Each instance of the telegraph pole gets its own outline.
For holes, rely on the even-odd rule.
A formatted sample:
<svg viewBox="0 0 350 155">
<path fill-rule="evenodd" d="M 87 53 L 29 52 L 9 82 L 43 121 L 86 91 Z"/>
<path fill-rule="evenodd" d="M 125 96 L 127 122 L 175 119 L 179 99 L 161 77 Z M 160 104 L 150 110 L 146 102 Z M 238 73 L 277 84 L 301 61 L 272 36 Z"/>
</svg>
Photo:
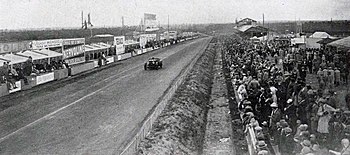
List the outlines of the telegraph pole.
<svg viewBox="0 0 350 155">
<path fill-rule="evenodd" d="M 170 39 L 169 28 L 169 13 L 168 15 L 168 24 L 167 31 L 167 35 L 168 41 Z"/>
</svg>

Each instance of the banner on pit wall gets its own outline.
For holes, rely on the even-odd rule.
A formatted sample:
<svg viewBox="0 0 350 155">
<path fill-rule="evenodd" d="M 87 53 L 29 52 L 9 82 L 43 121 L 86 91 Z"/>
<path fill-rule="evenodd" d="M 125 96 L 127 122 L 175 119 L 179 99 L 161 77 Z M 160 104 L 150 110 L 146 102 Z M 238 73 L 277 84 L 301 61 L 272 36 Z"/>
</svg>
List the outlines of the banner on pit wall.
<svg viewBox="0 0 350 155">
<path fill-rule="evenodd" d="M 24 50 L 30 49 L 30 41 L 24 41 L 20 42 L 12 42 L 4 43 L 0 43 L 0 53 L 7 53 L 16 52 Z"/>
<path fill-rule="evenodd" d="M 125 53 L 125 45 L 124 47 L 125 41 L 125 36 L 116 36 L 118 37 L 114 37 L 114 43 L 116 51 L 117 56 L 118 55 L 124 53 Z"/>
<path fill-rule="evenodd" d="M 73 38 L 71 39 L 63 39 L 62 44 L 65 45 L 74 45 L 85 44 L 85 38 Z"/>
<path fill-rule="evenodd" d="M 78 58 L 73 58 L 65 59 L 64 61 L 70 65 L 77 64 L 79 64 L 85 62 L 85 57 L 76 57 Z"/>
</svg>

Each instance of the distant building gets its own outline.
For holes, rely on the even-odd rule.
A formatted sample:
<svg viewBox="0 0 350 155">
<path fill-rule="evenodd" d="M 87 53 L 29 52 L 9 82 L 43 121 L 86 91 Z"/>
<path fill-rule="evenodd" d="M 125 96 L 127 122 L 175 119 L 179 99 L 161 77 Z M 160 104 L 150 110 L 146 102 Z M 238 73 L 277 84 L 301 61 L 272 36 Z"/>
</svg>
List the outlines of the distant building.
<svg viewBox="0 0 350 155">
<path fill-rule="evenodd" d="M 248 36 L 249 37 L 255 37 L 253 36 L 259 37 L 267 35 L 268 29 L 262 26 L 257 25 L 257 21 L 250 18 L 245 18 L 237 22 L 235 28 L 241 32 L 242 32 Z"/>
<path fill-rule="evenodd" d="M 257 21 L 250 18 L 245 18 L 241 20 L 236 23 L 238 25 L 236 26 L 250 25 L 256 26 L 257 25 Z"/>
<path fill-rule="evenodd" d="M 250 37 L 255 37 L 253 36 L 259 37 L 267 35 L 268 30 L 269 29 L 262 26 L 246 25 L 244 25 L 236 28 L 237 29 L 245 34 Z"/>
</svg>

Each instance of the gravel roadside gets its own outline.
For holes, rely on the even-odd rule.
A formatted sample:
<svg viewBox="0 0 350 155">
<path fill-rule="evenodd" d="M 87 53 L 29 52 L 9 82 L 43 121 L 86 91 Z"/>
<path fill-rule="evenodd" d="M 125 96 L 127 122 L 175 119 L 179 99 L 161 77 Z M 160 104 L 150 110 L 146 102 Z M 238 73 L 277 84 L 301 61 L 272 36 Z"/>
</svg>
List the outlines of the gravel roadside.
<svg viewBox="0 0 350 155">
<path fill-rule="evenodd" d="M 157 154 L 203 154 L 203 147 L 207 117 L 209 107 L 213 73 L 213 68 L 215 53 L 214 44 L 211 42 L 206 50 L 196 63 L 193 68 L 187 76 L 183 84 L 178 89 L 159 117 L 156 120 L 150 132 L 140 144 L 138 148 L 138 154 L 146 154 L 150 155 Z"/>
<path fill-rule="evenodd" d="M 223 155 L 231 155 L 235 154 L 235 149 L 232 142 L 232 131 L 231 120 L 229 105 L 229 101 L 227 97 L 228 93 L 223 70 L 222 57 L 222 47 L 220 43 L 215 46 L 216 53 L 213 72 L 214 76 L 210 100 L 210 108 L 208 112 L 204 148 L 203 154 L 210 155 L 214 155 L 218 154 Z"/>
</svg>

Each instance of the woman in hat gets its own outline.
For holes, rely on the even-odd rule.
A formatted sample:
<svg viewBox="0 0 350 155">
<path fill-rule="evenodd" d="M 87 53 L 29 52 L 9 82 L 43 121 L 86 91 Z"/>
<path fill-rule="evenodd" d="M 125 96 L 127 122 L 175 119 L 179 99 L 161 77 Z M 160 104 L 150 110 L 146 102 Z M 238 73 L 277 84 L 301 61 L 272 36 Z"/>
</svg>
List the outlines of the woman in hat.
<svg viewBox="0 0 350 155">
<path fill-rule="evenodd" d="M 317 114 L 319 116 L 317 132 L 321 134 L 325 139 L 328 136 L 329 132 L 329 122 L 332 116 L 331 115 L 332 112 L 336 110 L 335 109 L 327 104 L 325 99 L 321 98 L 319 101 L 319 108 Z"/>
</svg>

